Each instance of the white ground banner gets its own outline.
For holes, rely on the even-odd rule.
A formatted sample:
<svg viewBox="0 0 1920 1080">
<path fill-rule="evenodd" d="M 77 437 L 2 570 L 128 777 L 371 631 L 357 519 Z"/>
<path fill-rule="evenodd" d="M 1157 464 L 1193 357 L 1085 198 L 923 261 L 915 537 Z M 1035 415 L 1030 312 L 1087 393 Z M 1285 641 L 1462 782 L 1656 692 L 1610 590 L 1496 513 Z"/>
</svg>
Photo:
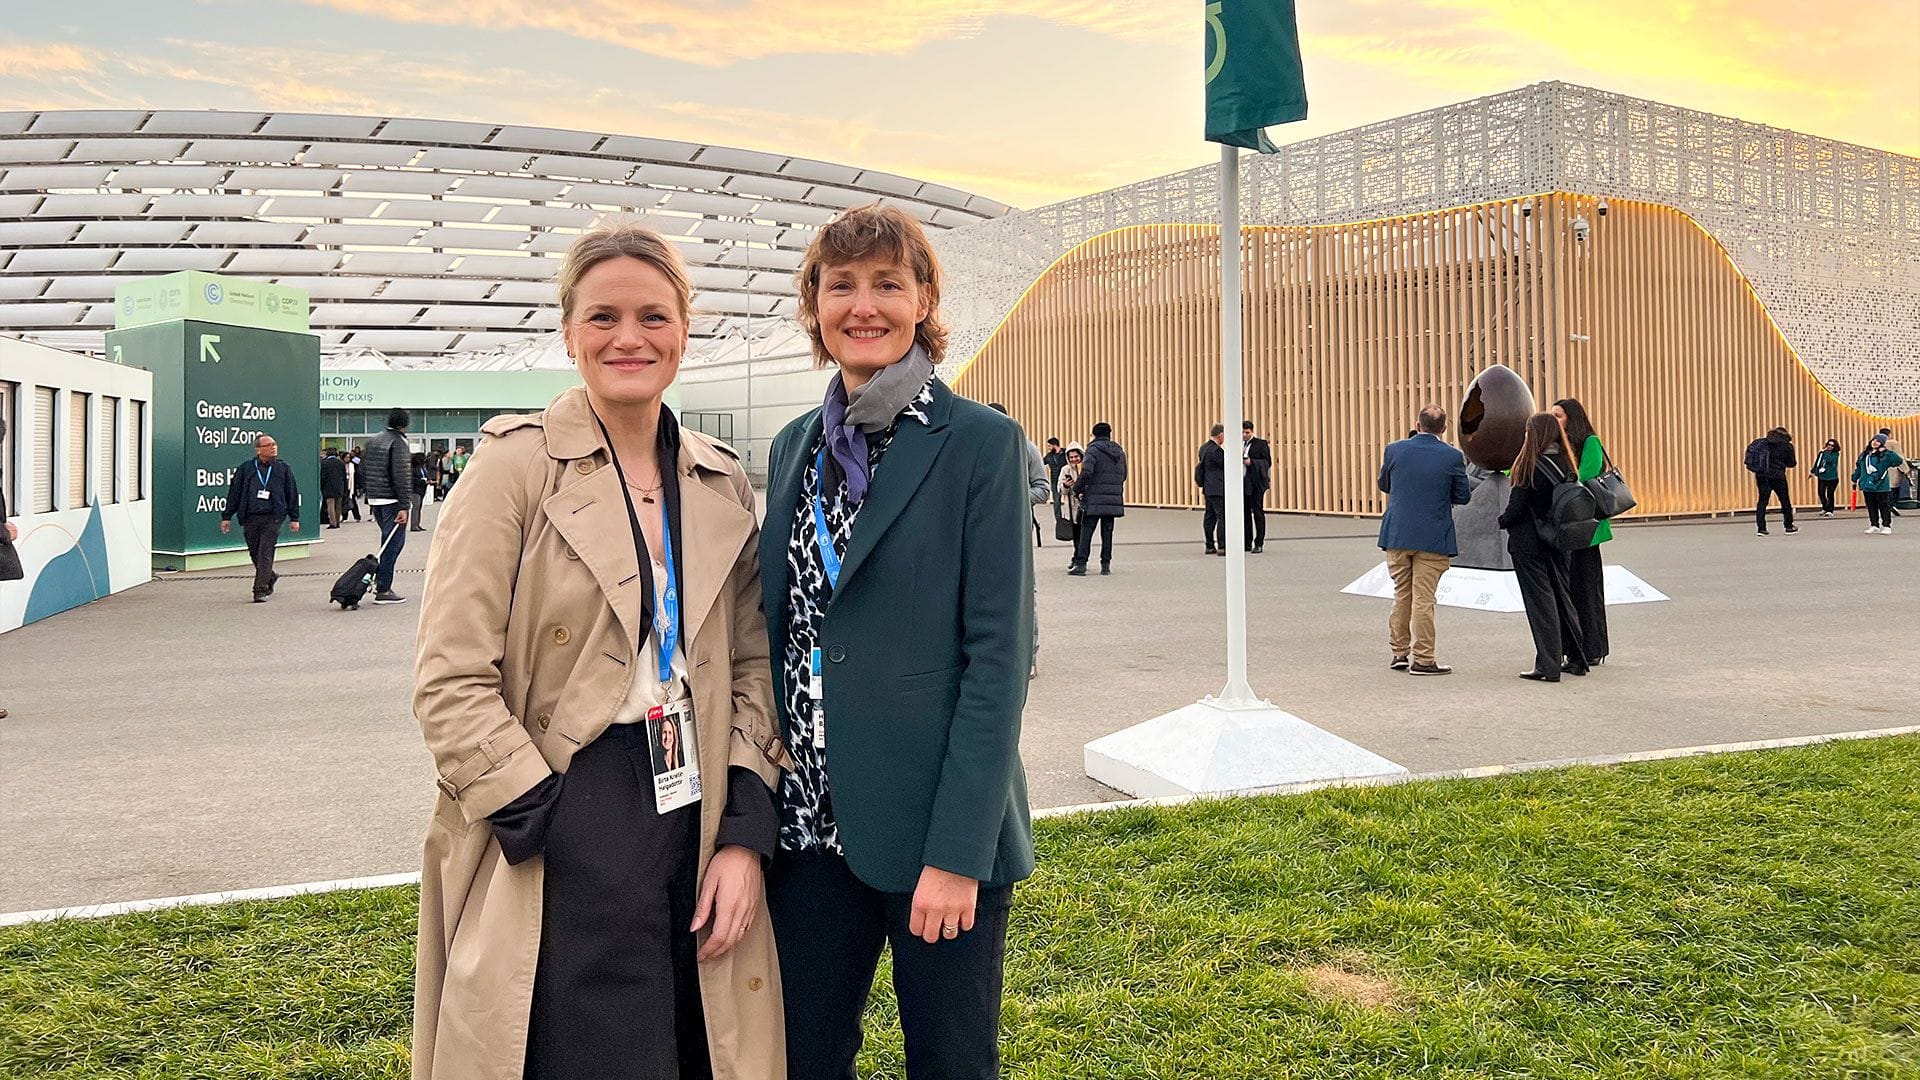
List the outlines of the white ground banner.
<svg viewBox="0 0 1920 1080">
<path fill-rule="evenodd" d="M 1514 572 L 1454 567 L 1445 572 L 1436 590 L 1436 600 L 1440 605 L 1486 611 L 1516 613 L 1524 609 Z M 1618 605 L 1667 601 L 1671 598 L 1622 566 L 1609 564 L 1603 567 L 1607 605 Z M 1384 560 L 1343 589 L 1342 593 L 1392 599 L 1395 590 Z"/>
</svg>

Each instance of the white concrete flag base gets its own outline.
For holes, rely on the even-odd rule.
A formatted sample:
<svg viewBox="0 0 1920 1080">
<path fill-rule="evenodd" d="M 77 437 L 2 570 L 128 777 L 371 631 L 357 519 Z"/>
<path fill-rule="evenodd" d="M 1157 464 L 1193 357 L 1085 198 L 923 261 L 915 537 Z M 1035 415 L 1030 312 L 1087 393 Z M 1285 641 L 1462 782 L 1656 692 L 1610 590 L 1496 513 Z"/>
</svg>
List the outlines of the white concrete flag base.
<svg viewBox="0 0 1920 1080">
<path fill-rule="evenodd" d="M 1436 600 L 1439 605 L 1495 612 L 1522 612 L 1524 608 L 1515 572 L 1453 567 L 1445 572 L 1436 590 Z M 1603 567 L 1606 602 L 1609 606 L 1667 601 L 1669 597 L 1623 566 L 1608 564 Z M 1394 598 L 1394 588 L 1387 564 L 1383 561 L 1343 589 L 1343 593 L 1389 599 Z"/>
<path fill-rule="evenodd" d="M 1210 698 L 1089 742 L 1084 746 L 1084 765 L 1088 777 L 1133 796 L 1144 798 L 1221 793 L 1275 787 L 1297 783 L 1407 774 L 1405 768 L 1265 702 L 1229 706 Z"/>
</svg>

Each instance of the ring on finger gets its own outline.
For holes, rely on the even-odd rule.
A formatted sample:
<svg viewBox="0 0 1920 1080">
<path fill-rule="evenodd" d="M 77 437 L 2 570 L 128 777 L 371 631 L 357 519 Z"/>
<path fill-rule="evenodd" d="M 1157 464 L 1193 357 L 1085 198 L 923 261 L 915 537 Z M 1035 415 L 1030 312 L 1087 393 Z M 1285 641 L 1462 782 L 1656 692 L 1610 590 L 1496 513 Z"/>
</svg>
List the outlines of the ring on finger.
<svg viewBox="0 0 1920 1080">
<path fill-rule="evenodd" d="M 950 939 L 958 936 L 959 930 L 958 924 L 943 924 L 942 930 L 943 936 Z"/>
</svg>

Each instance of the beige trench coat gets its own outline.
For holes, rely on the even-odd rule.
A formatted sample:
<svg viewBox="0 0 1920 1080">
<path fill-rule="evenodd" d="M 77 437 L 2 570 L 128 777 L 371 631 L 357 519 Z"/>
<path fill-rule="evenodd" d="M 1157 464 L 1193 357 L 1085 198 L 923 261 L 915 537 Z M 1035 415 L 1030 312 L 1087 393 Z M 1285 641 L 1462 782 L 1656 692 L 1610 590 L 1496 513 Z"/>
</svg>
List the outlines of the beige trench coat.
<svg viewBox="0 0 1920 1080">
<path fill-rule="evenodd" d="M 522 1080 L 542 916 L 543 862 L 538 855 L 515 867 L 506 863 L 486 818 L 553 772 L 565 772 L 574 753 L 602 733 L 625 698 L 640 647 L 641 581 L 621 484 L 583 390 L 563 392 L 542 415 L 495 418 L 440 517 L 431 551 L 419 631 L 414 709 L 437 767 L 441 791 L 425 842 L 415 993 L 413 1073 L 416 1080 Z M 678 463 L 681 480 L 684 642 L 695 704 L 704 800 L 700 810 L 701 878 L 713 854 L 731 765 L 747 766 L 773 786 L 787 757 L 773 726 L 767 637 L 761 608 L 754 497 L 744 472 L 729 449 L 683 427 Z M 781 1080 L 785 1076 L 783 1011 L 775 945 L 763 899 L 746 937 L 725 955 L 699 967 L 715 1080 Z"/>
</svg>

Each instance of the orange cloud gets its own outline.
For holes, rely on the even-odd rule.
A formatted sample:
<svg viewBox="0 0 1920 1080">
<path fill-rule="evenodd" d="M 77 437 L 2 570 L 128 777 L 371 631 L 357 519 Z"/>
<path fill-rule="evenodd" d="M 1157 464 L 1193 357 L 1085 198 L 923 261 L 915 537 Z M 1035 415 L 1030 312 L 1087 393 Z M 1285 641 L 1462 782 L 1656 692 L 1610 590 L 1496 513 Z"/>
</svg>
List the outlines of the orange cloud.
<svg viewBox="0 0 1920 1080">
<path fill-rule="evenodd" d="M 0 41 L 0 78 L 45 79 L 97 71 L 96 55 L 70 45 L 35 42 L 27 43 Z"/>
</svg>

